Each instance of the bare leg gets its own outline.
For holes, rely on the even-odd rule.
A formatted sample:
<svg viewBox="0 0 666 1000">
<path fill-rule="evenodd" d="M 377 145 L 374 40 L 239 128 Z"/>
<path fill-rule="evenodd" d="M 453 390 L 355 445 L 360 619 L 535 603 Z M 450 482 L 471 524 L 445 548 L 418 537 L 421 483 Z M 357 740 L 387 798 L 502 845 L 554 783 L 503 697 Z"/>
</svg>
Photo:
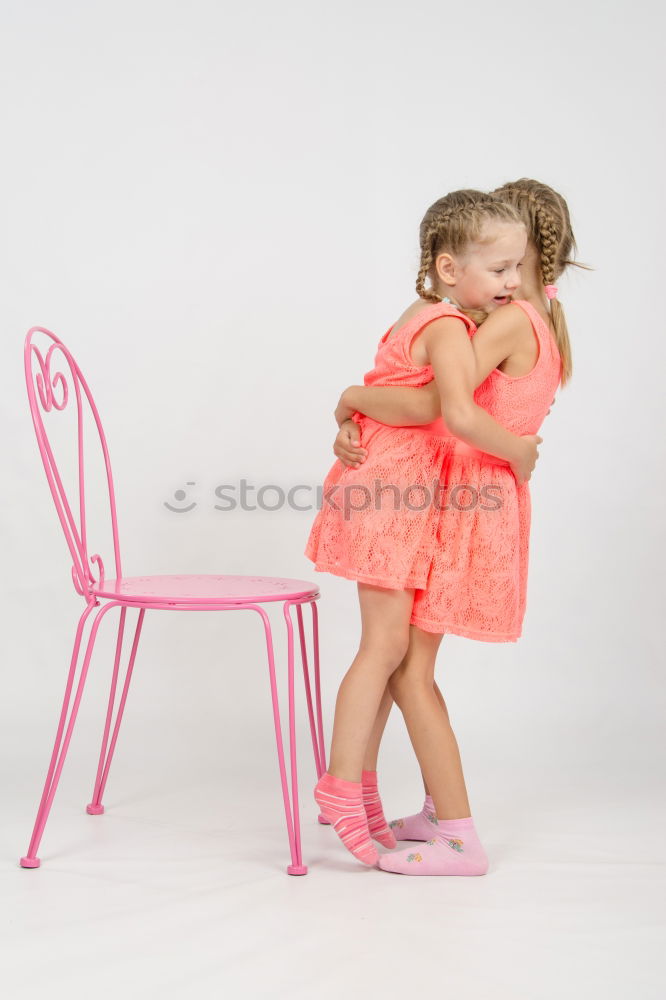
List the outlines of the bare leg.
<svg viewBox="0 0 666 1000">
<path fill-rule="evenodd" d="M 403 713 L 413 747 L 419 761 L 426 786 L 432 796 L 438 819 L 454 819 L 471 816 L 457 741 L 451 728 L 443 698 L 436 693 L 434 682 L 435 657 L 442 637 L 428 633 L 414 626 L 411 630 L 409 655 L 391 677 L 389 683 L 391 693 Z"/>
<path fill-rule="evenodd" d="M 436 681 L 433 681 L 433 687 L 437 698 L 445 714 L 447 722 L 449 722 L 448 710 L 444 698 Z M 426 795 L 430 794 L 428 786 L 425 778 L 422 773 L 422 778 L 424 786 L 424 790 Z"/>
<path fill-rule="evenodd" d="M 377 714 L 366 750 L 363 766 L 364 770 L 371 771 L 376 771 L 379 749 L 387 721 L 391 711 L 394 701 L 387 684 L 383 694 Z"/>
<path fill-rule="evenodd" d="M 376 717 L 366 751 L 363 765 L 363 769 L 369 771 L 376 771 L 380 746 L 388 719 L 394 703 L 393 697 L 387 683 Z M 446 704 L 440 689 L 435 681 L 433 682 L 434 691 L 448 722 L 449 718 Z M 422 774 L 425 794 L 430 794 L 425 778 Z M 410 653 L 409 649 L 403 664 L 409 659 Z M 410 650 L 411 648 L 411 638 L 412 628 L 410 628 Z"/>
<path fill-rule="evenodd" d="M 409 644 L 410 632 L 409 621 L 413 603 L 413 590 L 396 591 L 358 583 L 362 623 L 362 634 L 358 653 L 342 682 L 337 697 L 328 774 L 349 781 L 360 782 L 367 747 L 389 677 L 403 661 Z"/>
</svg>

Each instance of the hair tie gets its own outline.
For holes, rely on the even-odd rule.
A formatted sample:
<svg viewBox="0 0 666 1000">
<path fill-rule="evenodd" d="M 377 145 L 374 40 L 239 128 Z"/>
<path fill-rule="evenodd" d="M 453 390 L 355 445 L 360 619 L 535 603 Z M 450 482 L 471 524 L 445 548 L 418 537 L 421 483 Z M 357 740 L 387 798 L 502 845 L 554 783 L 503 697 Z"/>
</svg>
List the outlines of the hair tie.
<svg viewBox="0 0 666 1000">
<path fill-rule="evenodd" d="M 557 286 L 550 284 L 544 286 L 546 297 L 550 300 L 556 297 L 558 292 Z"/>
</svg>

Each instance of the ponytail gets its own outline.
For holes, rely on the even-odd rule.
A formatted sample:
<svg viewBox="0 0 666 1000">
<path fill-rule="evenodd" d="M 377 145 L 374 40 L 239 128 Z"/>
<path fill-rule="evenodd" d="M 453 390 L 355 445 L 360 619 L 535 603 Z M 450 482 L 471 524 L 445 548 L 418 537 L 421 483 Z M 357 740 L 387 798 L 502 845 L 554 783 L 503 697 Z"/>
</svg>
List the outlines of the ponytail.
<svg viewBox="0 0 666 1000">
<path fill-rule="evenodd" d="M 563 307 L 557 298 L 550 299 L 550 313 L 554 332 L 554 336 L 558 349 L 562 363 L 562 367 L 560 383 L 562 387 L 568 382 L 572 374 L 572 362 L 571 349 L 567 325 Z"/>
</svg>

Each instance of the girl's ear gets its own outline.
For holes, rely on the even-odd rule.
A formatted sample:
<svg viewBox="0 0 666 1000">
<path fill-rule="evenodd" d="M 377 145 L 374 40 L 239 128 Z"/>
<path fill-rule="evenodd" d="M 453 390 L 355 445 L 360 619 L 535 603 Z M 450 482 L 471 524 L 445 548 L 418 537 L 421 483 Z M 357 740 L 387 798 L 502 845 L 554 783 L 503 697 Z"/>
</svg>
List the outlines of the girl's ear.
<svg viewBox="0 0 666 1000">
<path fill-rule="evenodd" d="M 442 253 L 435 259 L 435 268 L 437 276 L 442 282 L 451 287 L 455 285 L 456 281 L 456 267 L 455 262 L 450 254 L 446 253 Z"/>
</svg>

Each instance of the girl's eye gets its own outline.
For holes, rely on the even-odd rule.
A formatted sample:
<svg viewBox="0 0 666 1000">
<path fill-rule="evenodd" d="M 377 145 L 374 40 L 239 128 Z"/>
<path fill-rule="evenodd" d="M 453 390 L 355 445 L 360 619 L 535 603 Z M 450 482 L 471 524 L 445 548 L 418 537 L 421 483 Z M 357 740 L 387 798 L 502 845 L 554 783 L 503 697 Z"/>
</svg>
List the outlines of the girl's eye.
<svg viewBox="0 0 666 1000">
<path fill-rule="evenodd" d="M 502 272 L 506 269 L 502 268 L 500 269 L 494 269 L 494 273 L 499 273 L 497 274 L 504 273 Z"/>
</svg>

